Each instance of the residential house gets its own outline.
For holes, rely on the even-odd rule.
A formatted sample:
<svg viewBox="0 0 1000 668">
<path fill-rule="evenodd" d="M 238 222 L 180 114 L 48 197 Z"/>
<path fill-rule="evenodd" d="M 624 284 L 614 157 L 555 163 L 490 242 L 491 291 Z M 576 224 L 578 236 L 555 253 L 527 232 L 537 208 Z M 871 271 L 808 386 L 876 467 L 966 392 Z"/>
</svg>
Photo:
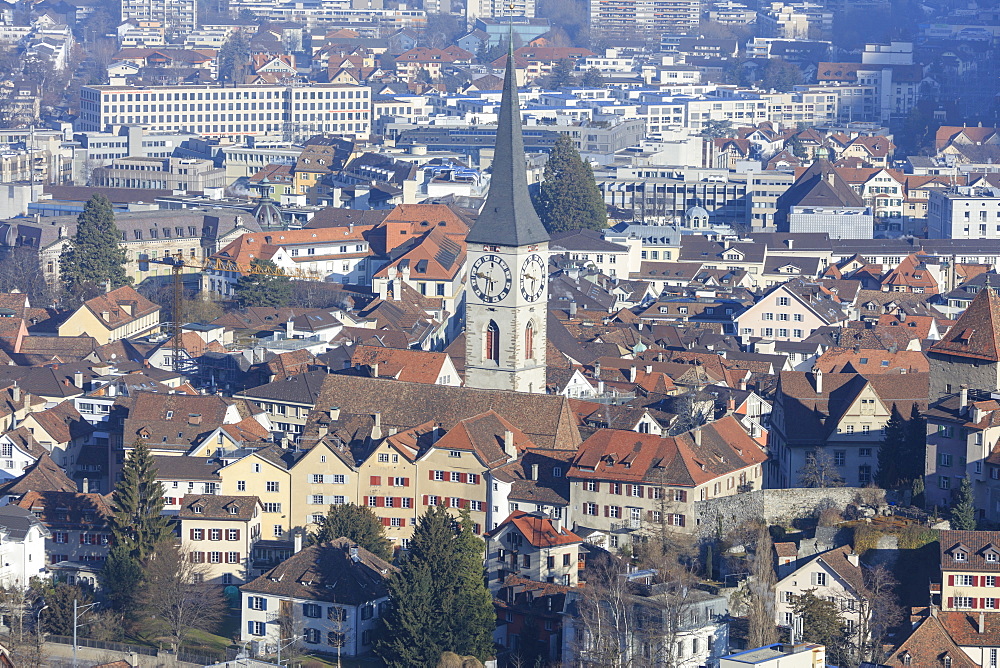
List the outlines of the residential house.
<svg viewBox="0 0 1000 668">
<path fill-rule="evenodd" d="M 217 460 L 209 457 L 191 456 L 176 456 L 154 455 L 153 459 L 157 474 L 157 480 L 162 484 L 164 491 L 164 501 L 163 514 L 175 515 L 180 511 L 184 497 L 192 495 L 215 494 L 220 485 L 220 479 L 217 473 L 222 464 Z"/>
<path fill-rule="evenodd" d="M 260 500 L 262 510 L 259 521 L 261 528 L 258 537 L 267 540 L 284 538 L 295 525 L 289 514 L 293 493 L 289 471 L 291 465 L 302 453 L 289 453 L 274 445 L 251 453 L 218 469 L 220 483 L 218 490 L 224 497 L 251 496 Z M 299 495 L 303 491 L 295 490 Z"/>
<path fill-rule="evenodd" d="M 872 482 L 877 468 L 877 454 L 883 438 L 883 430 L 894 407 L 907 419 L 913 409 L 923 413 L 927 406 L 928 374 L 880 374 L 868 376 L 851 373 L 827 374 L 818 369 L 812 372 L 784 371 L 780 373 L 770 420 L 769 454 L 770 458 L 768 485 L 776 487 L 797 486 L 801 471 L 818 450 L 829 453 L 838 471 L 848 486 L 862 487 Z"/>
<path fill-rule="evenodd" d="M 788 626 L 793 623 L 795 598 L 809 592 L 822 599 L 834 602 L 842 618 L 845 635 L 852 636 L 860 629 L 861 616 L 866 606 L 866 600 L 870 595 L 865 584 L 859 557 L 850 546 L 844 546 L 819 554 L 799 566 L 779 580 L 775 588 L 776 603 L 775 608 L 775 624 Z"/>
<path fill-rule="evenodd" d="M 44 491 L 77 492 L 77 486 L 53 460 L 47 453 L 43 453 L 21 476 L 12 479 L 0 485 L 0 504 L 4 505 L 15 503 L 28 492 Z"/>
<path fill-rule="evenodd" d="M 462 381 L 452 360 L 446 353 L 407 349 L 401 349 L 363 345 L 357 345 L 352 353 L 351 364 L 357 368 L 366 368 L 372 377 L 391 378 L 402 381 L 443 385 L 460 386 Z"/>
<path fill-rule="evenodd" d="M 45 547 L 49 569 L 59 578 L 71 583 L 82 582 L 97 585 L 93 580 L 93 570 L 102 568 L 112 541 L 108 520 L 112 513 L 110 498 L 96 493 L 56 491 L 31 491 L 22 496 L 14 505 L 31 512 L 48 530 Z"/>
<path fill-rule="evenodd" d="M 50 536 L 50 532 L 41 521 L 33 515 L 31 511 L 14 505 L 7 505 L 0 508 L 0 584 L 6 589 L 26 589 L 32 577 L 42 577 L 46 571 L 46 541 Z"/>
<path fill-rule="evenodd" d="M 396 568 L 344 537 L 332 541 L 304 548 L 241 588 L 242 610 L 241 641 L 262 640 L 268 653 L 274 653 L 278 643 L 288 641 L 281 634 L 290 632 L 302 638 L 303 646 L 319 651 L 352 657 L 370 653 L 375 639 L 375 633 L 388 603 L 386 580 Z"/>
<path fill-rule="evenodd" d="M 632 541 L 632 532 L 646 533 L 664 526 L 673 531 L 689 533 L 695 530 L 694 502 L 738 494 L 763 487 L 763 464 L 767 456 L 733 416 L 727 416 L 681 435 L 669 437 L 612 429 L 600 429 L 581 445 L 569 471 L 571 500 L 574 506 L 579 505 L 574 524 L 575 531 L 583 527 L 609 532 L 609 548 L 620 548 Z"/>
<path fill-rule="evenodd" d="M 737 330 L 743 342 L 758 338 L 781 341 L 799 341 L 810 336 L 820 327 L 841 326 L 851 319 L 851 304 L 841 301 L 840 297 L 822 285 L 802 278 L 795 278 L 775 287 L 765 294 L 754 304 L 735 317 Z"/>
<path fill-rule="evenodd" d="M 325 371 L 311 371 L 284 378 L 237 393 L 234 398 L 251 401 L 267 415 L 273 424 L 275 431 L 296 442 L 300 437 L 310 412 L 314 407 L 328 375 Z"/>
<path fill-rule="evenodd" d="M 487 534 L 487 578 L 490 589 L 498 590 L 509 576 L 519 576 L 533 581 L 559 584 L 572 587 L 578 584 L 581 538 L 563 526 L 561 522 L 541 513 L 530 513 L 519 510 L 513 512 L 494 529 Z"/>
<path fill-rule="evenodd" d="M 227 496 L 211 494 L 190 494 L 182 498 L 177 516 L 180 531 L 182 551 L 188 552 L 191 563 L 202 564 L 204 581 L 212 584 L 237 585 L 251 580 L 251 558 L 255 542 L 261 538 L 262 505 L 256 496 Z"/>
<path fill-rule="evenodd" d="M 943 612 L 956 611 L 976 612 L 981 611 L 993 615 L 1000 609 L 1000 599 L 995 598 L 997 583 L 997 577 L 1000 573 L 1000 532 L 947 530 L 940 533 L 940 559 L 941 577 L 939 607 Z"/>
<path fill-rule="evenodd" d="M 127 338 L 132 338 L 158 332 L 160 327 L 160 307 L 141 295 L 131 286 L 126 285 L 86 301 L 58 326 L 58 335 L 71 337 L 83 335 L 89 335 L 102 344 Z"/>
<path fill-rule="evenodd" d="M 954 641 L 939 617 L 941 613 L 932 606 L 912 614 L 909 620 L 909 632 L 901 639 L 892 644 L 887 658 L 883 659 L 881 664 L 890 668 L 900 668 L 930 666 L 949 666 L 953 668 L 987 668 L 989 663 L 978 664 L 960 647 Z"/>
<path fill-rule="evenodd" d="M 73 470 L 81 448 L 86 444 L 95 430 L 93 426 L 83 418 L 71 401 L 65 401 L 49 409 L 27 414 L 18 427 L 27 430 L 37 443 L 51 454 L 56 463 L 69 471 Z"/>
</svg>

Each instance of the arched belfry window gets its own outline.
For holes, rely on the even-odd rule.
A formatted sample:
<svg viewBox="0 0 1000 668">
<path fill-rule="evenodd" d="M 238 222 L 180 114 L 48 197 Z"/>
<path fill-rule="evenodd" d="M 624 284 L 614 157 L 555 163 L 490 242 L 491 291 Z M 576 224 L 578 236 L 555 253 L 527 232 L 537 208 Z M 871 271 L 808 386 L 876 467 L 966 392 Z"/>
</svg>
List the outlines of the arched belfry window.
<svg viewBox="0 0 1000 668">
<path fill-rule="evenodd" d="M 529 321 L 525 328 L 524 343 L 525 341 L 525 359 L 529 360 L 534 359 L 535 355 L 534 348 L 534 325 L 532 321 Z"/>
<path fill-rule="evenodd" d="M 500 331 L 496 322 L 491 320 L 487 326 L 484 344 L 484 358 L 493 362 L 499 364 L 500 352 Z"/>
</svg>

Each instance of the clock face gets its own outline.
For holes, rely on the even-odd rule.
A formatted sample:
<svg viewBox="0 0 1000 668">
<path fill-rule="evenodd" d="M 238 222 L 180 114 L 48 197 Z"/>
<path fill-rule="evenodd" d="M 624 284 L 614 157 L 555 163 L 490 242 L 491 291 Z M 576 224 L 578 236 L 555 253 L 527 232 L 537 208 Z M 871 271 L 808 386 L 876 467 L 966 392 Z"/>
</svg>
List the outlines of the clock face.
<svg viewBox="0 0 1000 668">
<path fill-rule="evenodd" d="M 520 288 L 522 296 L 528 301 L 533 302 L 541 298 L 544 291 L 546 274 L 544 269 L 546 269 L 544 260 L 539 254 L 532 254 L 525 259 L 520 272 Z"/>
<path fill-rule="evenodd" d="M 478 297 L 485 303 L 495 303 L 501 301 L 509 294 L 512 284 L 512 273 L 506 262 L 500 257 L 496 255 L 484 255 L 475 261 L 472 267 L 469 279 L 473 290 Z"/>
</svg>

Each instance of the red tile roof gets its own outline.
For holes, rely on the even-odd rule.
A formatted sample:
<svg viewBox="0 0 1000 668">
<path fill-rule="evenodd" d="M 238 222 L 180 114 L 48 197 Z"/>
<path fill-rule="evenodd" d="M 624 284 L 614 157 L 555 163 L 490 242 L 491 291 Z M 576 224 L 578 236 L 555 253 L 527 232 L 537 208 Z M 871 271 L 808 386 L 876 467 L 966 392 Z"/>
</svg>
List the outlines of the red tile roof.
<svg viewBox="0 0 1000 668">
<path fill-rule="evenodd" d="M 969 306 L 943 338 L 935 343 L 928 349 L 928 353 L 939 353 L 954 356 L 995 362 L 1000 361 L 1000 297 L 995 288 L 987 288 L 979 292 Z"/>
<path fill-rule="evenodd" d="M 514 525 L 532 546 L 538 548 L 545 548 L 582 543 L 582 539 L 574 533 L 565 528 L 556 529 L 549 518 L 536 514 L 532 514 L 518 510 L 510 514 L 497 528 L 490 532 L 491 536 L 496 535 L 508 525 Z"/>
</svg>

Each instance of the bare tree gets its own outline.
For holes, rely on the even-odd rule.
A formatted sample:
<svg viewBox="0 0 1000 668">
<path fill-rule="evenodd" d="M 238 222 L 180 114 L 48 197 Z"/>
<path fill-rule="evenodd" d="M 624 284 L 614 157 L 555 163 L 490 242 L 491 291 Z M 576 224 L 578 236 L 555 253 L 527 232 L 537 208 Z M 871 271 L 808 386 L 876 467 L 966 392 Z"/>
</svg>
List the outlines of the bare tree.
<svg viewBox="0 0 1000 668">
<path fill-rule="evenodd" d="M 832 455 L 823 448 L 815 448 L 806 455 L 806 463 L 799 471 L 799 482 L 802 487 L 819 488 L 840 487 L 844 486 L 845 482 L 836 465 Z"/>
<path fill-rule="evenodd" d="M 891 628 L 897 625 L 903 619 L 903 611 L 899 604 L 896 592 L 899 583 L 888 568 L 883 563 L 864 570 L 863 574 L 865 585 L 867 590 L 860 601 L 859 622 L 855 641 L 859 660 L 877 664 L 882 663 L 886 656 L 883 648 Z"/>
<path fill-rule="evenodd" d="M 226 611 L 226 605 L 221 588 L 203 583 L 207 568 L 203 565 L 193 563 L 180 547 L 169 541 L 164 541 L 157 546 L 145 564 L 145 582 L 142 594 L 142 603 L 146 613 L 163 627 L 174 652 L 178 651 L 192 630 L 213 630 L 222 619 Z"/>
<path fill-rule="evenodd" d="M 758 525 L 756 532 L 754 553 L 752 563 L 751 576 L 747 584 L 747 614 L 749 625 L 748 643 L 752 647 L 759 647 L 777 642 L 777 630 L 775 624 L 775 587 L 777 583 L 772 561 L 773 544 L 766 522 Z"/>
<path fill-rule="evenodd" d="M 33 587 L 25 588 L 20 586 L 20 582 L 16 582 L 0 591 L 0 606 L 8 628 L 8 633 L 4 643 L 9 651 L 14 664 L 20 668 L 40 668 L 47 665 L 40 629 L 35 628 L 37 609 L 40 605 L 38 591 Z"/>
<path fill-rule="evenodd" d="M 0 260 L 0 292 L 11 292 L 15 290 L 27 294 L 32 305 L 36 307 L 52 304 L 52 292 L 45 280 L 39 260 L 37 251 L 29 247 L 20 246 L 8 250 Z"/>
</svg>

